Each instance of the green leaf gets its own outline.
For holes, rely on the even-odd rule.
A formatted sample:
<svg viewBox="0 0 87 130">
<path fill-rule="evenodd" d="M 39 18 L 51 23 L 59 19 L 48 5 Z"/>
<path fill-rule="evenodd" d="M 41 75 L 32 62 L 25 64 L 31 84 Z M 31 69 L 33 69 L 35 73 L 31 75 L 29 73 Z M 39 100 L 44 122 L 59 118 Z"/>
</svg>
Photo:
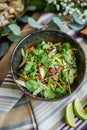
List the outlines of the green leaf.
<svg viewBox="0 0 87 130">
<path fill-rule="evenodd" d="M 29 73 L 33 65 L 33 62 L 28 62 L 25 67 L 24 69 L 25 73 Z"/>
<path fill-rule="evenodd" d="M 60 30 L 60 29 L 57 25 L 57 23 L 56 25 L 52 19 L 48 24 L 48 29 L 54 29 L 58 30 L 56 29 Z"/>
<path fill-rule="evenodd" d="M 43 49 L 49 49 L 50 47 L 50 45 L 45 43 L 44 45 L 43 43 Z"/>
<path fill-rule="evenodd" d="M 25 84 L 25 82 L 20 80 L 16 80 L 16 83 L 20 84 L 21 86 L 26 87 Z"/>
<path fill-rule="evenodd" d="M 29 5 L 27 8 L 28 11 L 34 11 L 38 8 L 37 7 L 33 5 Z"/>
<path fill-rule="evenodd" d="M 78 31 L 84 28 L 85 26 L 86 25 L 82 25 L 75 22 L 71 22 L 67 25 L 72 29 Z"/>
<path fill-rule="evenodd" d="M 42 26 L 32 18 L 30 17 L 28 17 L 28 21 L 29 25 L 33 27 L 34 28 L 40 29 Z"/>
<path fill-rule="evenodd" d="M 21 53 L 24 58 L 25 56 L 25 52 L 23 48 L 21 48 Z"/>
<path fill-rule="evenodd" d="M 34 80 L 30 80 L 26 82 L 25 83 L 26 88 L 32 92 L 34 92 L 39 86 L 38 82 L 35 82 Z"/>
<path fill-rule="evenodd" d="M 66 42 L 68 43 L 63 43 L 62 46 L 66 51 L 70 49 L 71 48 L 70 43 Z"/>
<path fill-rule="evenodd" d="M 40 87 L 36 89 L 33 93 L 33 95 L 37 95 L 37 94 L 42 92 L 43 88 L 42 86 L 38 86 Z"/>
<path fill-rule="evenodd" d="M 52 98 L 55 98 L 56 95 L 55 94 L 51 89 L 46 89 L 48 90 L 45 90 L 44 94 L 45 98 L 50 98 L 48 99 Z"/>
<path fill-rule="evenodd" d="M 53 22 L 61 29 L 59 30 L 65 31 L 61 20 L 59 20 L 61 19 L 57 17 L 53 17 Z"/>
<path fill-rule="evenodd" d="M 8 26 L 9 28 L 13 33 L 14 34 L 17 36 L 20 36 L 21 35 L 21 31 L 19 26 L 16 24 L 11 24 Z"/>
<path fill-rule="evenodd" d="M 84 21 L 78 17 L 80 17 L 78 13 L 76 12 L 75 11 L 72 15 L 76 23 L 81 24 L 79 25 L 84 25 L 85 23 L 86 22 L 82 22 Z"/>
<path fill-rule="evenodd" d="M 46 53 L 42 53 L 41 63 L 46 64 L 44 63 L 48 63 L 48 59 L 49 59 L 48 55 Z"/>
<path fill-rule="evenodd" d="M 69 70 L 69 83 L 72 84 L 74 80 L 74 75 L 76 71 L 76 69 L 72 68 Z"/>
<path fill-rule="evenodd" d="M 57 12 L 55 5 L 52 3 L 48 4 L 47 5 L 45 8 L 45 11 L 48 12 Z"/>
<path fill-rule="evenodd" d="M 39 55 L 39 49 L 33 49 L 33 54 L 37 56 Z"/>
<path fill-rule="evenodd" d="M 24 23 L 28 23 L 28 16 L 24 16 L 24 18 L 23 16 L 21 21 Z"/>
<path fill-rule="evenodd" d="M 21 14 L 19 14 L 14 18 L 18 21 L 22 21 L 22 17 Z"/>
<path fill-rule="evenodd" d="M 58 97 L 66 94 L 66 90 L 63 88 L 57 88 L 56 91 L 58 95 L 56 96 Z"/>
<path fill-rule="evenodd" d="M 47 4 L 48 3 L 44 0 L 30 0 L 29 3 L 31 5 L 36 6 L 37 10 L 42 11 L 43 11 Z"/>
<path fill-rule="evenodd" d="M 11 41 L 16 42 L 14 41 L 18 42 L 21 38 L 21 36 L 17 36 L 13 34 L 9 35 L 7 38 Z"/>
<path fill-rule="evenodd" d="M 19 68 L 23 66 L 25 63 L 27 59 L 28 53 L 23 51 L 25 50 L 22 48 L 21 49 L 21 54 L 23 58 L 22 62 L 20 63 Z"/>
<path fill-rule="evenodd" d="M 71 50 L 70 49 L 66 51 L 65 51 L 63 55 L 63 57 L 67 63 L 70 63 L 72 58 L 71 57 Z"/>
<path fill-rule="evenodd" d="M 2 32 L 2 34 L 7 34 L 11 31 L 8 26 L 5 26 Z"/>
</svg>

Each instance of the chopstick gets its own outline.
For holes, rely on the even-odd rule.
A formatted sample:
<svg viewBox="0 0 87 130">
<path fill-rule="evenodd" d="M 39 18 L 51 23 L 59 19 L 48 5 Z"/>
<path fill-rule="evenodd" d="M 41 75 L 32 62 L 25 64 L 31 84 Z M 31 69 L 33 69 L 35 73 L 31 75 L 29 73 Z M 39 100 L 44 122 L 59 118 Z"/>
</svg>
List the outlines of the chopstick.
<svg viewBox="0 0 87 130">
<path fill-rule="evenodd" d="M 39 130 L 38 127 L 38 126 L 35 115 L 33 109 L 31 102 L 29 97 L 27 95 L 27 98 L 29 102 L 30 113 L 31 115 L 33 125 L 33 129 L 31 130 Z"/>
</svg>

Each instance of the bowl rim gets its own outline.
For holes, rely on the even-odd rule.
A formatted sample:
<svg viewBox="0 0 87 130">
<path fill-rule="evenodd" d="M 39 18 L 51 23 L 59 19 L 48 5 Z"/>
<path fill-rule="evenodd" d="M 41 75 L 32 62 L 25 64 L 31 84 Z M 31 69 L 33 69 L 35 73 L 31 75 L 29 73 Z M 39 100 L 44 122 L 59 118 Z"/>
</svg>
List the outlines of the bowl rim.
<svg viewBox="0 0 87 130">
<path fill-rule="evenodd" d="M 10 68 L 13 79 L 18 87 L 22 92 L 25 92 L 23 93 L 30 97 L 36 100 L 43 101 L 59 101 L 72 96 L 82 87 L 82 84 L 85 76 L 86 70 L 86 65 L 84 60 L 84 65 L 85 69 L 84 67 L 84 73 L 79 85 L 77 87 L 74 91 L 73 90 L 71 94 L 67 94 L 63 96 L 58 98 L 48 99 L 35 96 L 28 92 L 24 90 L 22 86 L 18 84 L 17 84 L 15 80 L 16 80 L 13 70 L 13 63 L 14 55 L 16 51 L 16 50 L 24 40 L 25 40 L 31 36 L 35 35 L 41 32 L 41 33 L 46 32 L 52 32 L 59 33 L 66 36 L 78 45 L 82 52 L 84 56 L 84 59 L 86 59 L 85 56 L 85 54 L 82 47 L 81 46 L 76 40 L 76 39 L 73 38 L 68 34 L 60 30 L 52 29 L 47 29 L 43 30 L 38 30 L 34 32 L 32 32 L 32 33 L 27 35 L 19 41 L 13 50 L 12 54 L 11 55 L 10 66 L 11 70 Z"/>
</svg>

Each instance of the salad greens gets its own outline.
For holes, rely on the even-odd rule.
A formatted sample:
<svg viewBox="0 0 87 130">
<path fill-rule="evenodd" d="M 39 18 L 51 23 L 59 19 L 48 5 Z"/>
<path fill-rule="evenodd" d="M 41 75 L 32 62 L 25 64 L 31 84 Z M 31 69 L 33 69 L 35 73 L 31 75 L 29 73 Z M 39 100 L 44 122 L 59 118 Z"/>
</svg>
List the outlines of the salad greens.
<svg viewBox="0 0 87 130">
<path fill-rule="evenodd" d="M 27 89 L 28 89 L 31 94 L 38 97 L 41 97 L 49 99 L 57 98 L 65 95 L 72 92 L 72 88 L 71 86 L 78 75 L 78 70 L 76 62 L 76 56 L 77 50 L 71 46 L 69 42 L 63 43 L 55 43 L 42 41 L 40 44 L 39 42 L 37 46 L 32 46 L 28 48 L 25 51 L 22 47 L 21 52 L 22 60 L 19 66 L 18 79 L 19 80 L 16 80 L 17 83 L 23 86 Z"/>
</svg>

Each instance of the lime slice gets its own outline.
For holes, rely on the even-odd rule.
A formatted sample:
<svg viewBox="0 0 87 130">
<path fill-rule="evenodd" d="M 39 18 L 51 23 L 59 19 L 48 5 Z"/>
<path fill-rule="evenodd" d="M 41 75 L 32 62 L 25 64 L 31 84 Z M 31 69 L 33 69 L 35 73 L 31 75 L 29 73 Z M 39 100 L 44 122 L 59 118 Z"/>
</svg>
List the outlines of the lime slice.
<svg viewBox="0 0 87 130">
<path fill-rule="evenodd" d="M 83 120 L 87 120 L 87 115 L 84 110 L 81 104 L 79 99 L 77 97 L 74 101 L 74 109 L 76 116 Z"/>
<path fill-rule="evenodd" d="M 70 103 L 66 106 L 65 113 L 65 117 L 66 123 L 70 126 L 74 128 L 76 126 L 75 123 L 74 116 L 73 105 L 74 104 Z"/>
</svg>

